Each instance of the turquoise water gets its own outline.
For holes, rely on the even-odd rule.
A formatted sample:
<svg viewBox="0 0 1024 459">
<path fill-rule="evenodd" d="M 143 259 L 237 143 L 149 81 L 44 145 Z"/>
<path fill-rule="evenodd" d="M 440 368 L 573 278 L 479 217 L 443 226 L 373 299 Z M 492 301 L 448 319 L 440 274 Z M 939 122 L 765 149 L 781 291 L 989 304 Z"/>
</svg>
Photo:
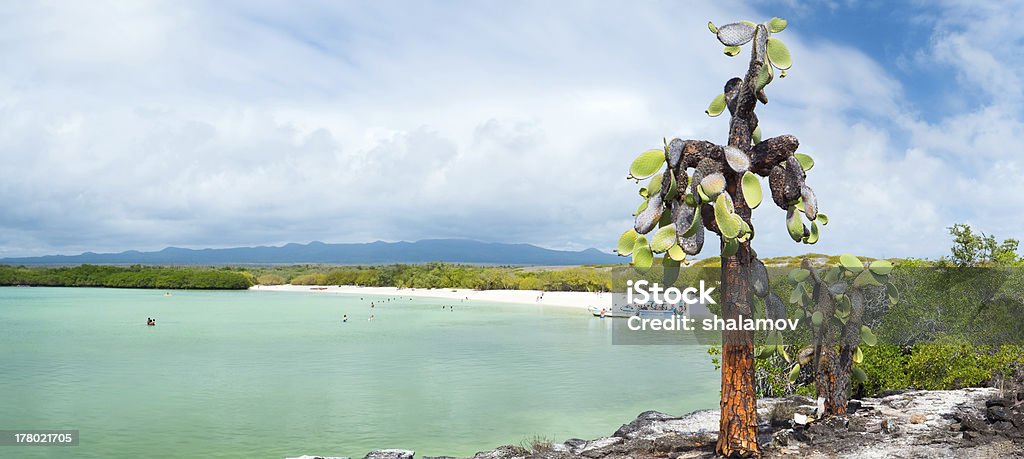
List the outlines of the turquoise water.
<svg viewBox="0 0 1024 459">
<path fill-rule="evenodd" d="M 359 456 L 374 448 L 400 447 L 416 450 L 418 455 L 464 455 L 537 436 L 558 441 L 607 435 L 645 409 L 679 413 L 716 406 L 720 379 L 701 346 L 612 346 L 609 323 L 576 309 L 454 301 L 454 311 L 440 309 L 451 300 L 418 298 L 384 301 L 384 297 L 312 293 L 175 291 L 169 298 L 161 291 L 100 289 L 0 288 L 0 429 L 80 429 L 79 447 L 0 447 L 0 457 L 278 457 L 319 454 Z M 376 302 L 374 322 L 368 321 L 370 299 Z M 145 327 L 146 317 L 157 318 L 157 327 Z M 341 314 L 349 314 L 349 323 L 341 323 Z"/>
</svg>

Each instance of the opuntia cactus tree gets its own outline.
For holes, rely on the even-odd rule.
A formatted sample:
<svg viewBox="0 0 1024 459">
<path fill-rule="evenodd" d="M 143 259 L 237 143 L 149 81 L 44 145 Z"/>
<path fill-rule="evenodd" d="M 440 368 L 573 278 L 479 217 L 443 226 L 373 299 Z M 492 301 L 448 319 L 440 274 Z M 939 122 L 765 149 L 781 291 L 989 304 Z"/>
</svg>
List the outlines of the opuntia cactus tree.
<svg viewBox="0 0 1024 459">
<path fill-rule="evenodd" d="M 771 83 L 777 69 L 782 77 L 792 64 L 790 54 L 783 42 L 773 36 L 786 28 L 786 20 L 774 18 L 766 23 L 737 22 L 718 27 L 709 22 L 708 27 L 724 46 L 726 55 L 735 56 L 749 43 L 751 55 L 745 76 L 730 79 L 705 112 L 717 117 L 727 109 L 731 116 L 727 143 L 723 145 L 704 140 L 684 140 L 676 138 L 663 142 L 663 147 L 644 152 L 634 160 L 629 169 L 629 178 L 638 181 L 649 180 L 639 191 L 643 201 L 635 213 L 635 226 L 621 235 L 618 244 L 618 254 L 632 257 L 632 264 L 638 269 L 651 268 L 656 254 L 663 253 L 662 264 L 672 267 L 701 252 L 707 231 L 718 236 L 721 260 L 722 318 L 735 320 L 753 316 L 754 293 L 764 298 L 768 293 L 766 272 L 750 245 L 755 233 L 750 213 L 762 203 L 761 178 L 768 178 L 772 201 L 786 212 L 786 228 L 795 241 L 811 244 L 818 240 L 820 228 L 828 219 L 819 211 L 814 193 L 805 182 L 805 173 L 814 164 L 810 157 L 797 153 L 798 139 L 790 134 L 762 140 L 758 120 L 754 112 L 758 102 L 767 103 L 766 87 Z M 758 456 L 756 398 L 754 383 L 754 336 L 753 331 L 723 331 L 721 356 L 722 378 L 720 431 L 716 450 L 722 457 Z"/>
<path fill-rule="evenodd" d="M 855 366 L 863 363 L 864 355 L 860 345 L 875 346 L 878 338 L 864 322 L 865 297 L 869 292 L 884 289 L 884 299 L 894 305 L 898 301 L 899 291 L 888 279 L 894 266 L 887 260 L 877 260 L 867 264 L 851 254 L 840 255 L 839 265 L 824 269 L 814 268 L 806 258 L 800 267 L 789 272 L 789 280 L 795 284 L 789 301 L 799 307 L 797 315 L 803 317 L 813 330 L 813 349 L 809 357 L 796 363 L 790 374 L 794 380 L 804 365 L 812 364 L 817 395 L 823 402 L 824 416 L 846 416 L 851 377 L 863 383 L 867 377 L 863 370 Z"/>
</svg>

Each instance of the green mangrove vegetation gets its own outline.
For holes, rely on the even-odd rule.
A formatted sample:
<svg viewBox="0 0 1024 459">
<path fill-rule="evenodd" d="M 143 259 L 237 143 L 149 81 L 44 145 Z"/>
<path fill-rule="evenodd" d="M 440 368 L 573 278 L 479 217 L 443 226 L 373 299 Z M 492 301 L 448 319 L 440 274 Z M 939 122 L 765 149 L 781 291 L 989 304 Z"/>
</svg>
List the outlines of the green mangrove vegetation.
<svg viewBox="0 0 1024 459">
<path fill-rule="evenodd" d="M 257 268 L 252 270 L 259 284 L 269 285 L 289 283 L 299 285 L 351 285 L 408 288 L 459 288 L 481 290 L 504 289 L 602 292 L 611 290 L 611 266 L 544 267 L 480 266 L 443 263 L 428 263 L 415 265 L 402 264 L 375 266 L 305 266 Z"/>
<path fill-rule="evenodd" d="M 415 264 L 402 264 L 375 266 L 341 266 L 307 265 L 244 267 L 184 267 L 83 265 L 72 267 L 32 267 L 0 265 L 0 286 L 51 286 L 174 289 L 245 289 L 256 284 L 269 285 L 291 284 L 300 285 L 349 285 L 412 288 L 459 288 L 480 290 L 495 289 L 513 289 L 559 291 L 609 291 L 611 287 L 611 266 L 545 267 L 482 266 L 440 263 Z"/>
<path fill-rule="evenodd" d="M 137 265 L 125 267 L 98 265 L 83 265 L 71 267 L 29 267 L 0 265 L 0 286 L 44 286 L 77 287 L 143 288 L 164 289 L 245 289 L 252 285 L 254 278 L 246 273 L 230 268 L 141 266 Z"/>
</svg>

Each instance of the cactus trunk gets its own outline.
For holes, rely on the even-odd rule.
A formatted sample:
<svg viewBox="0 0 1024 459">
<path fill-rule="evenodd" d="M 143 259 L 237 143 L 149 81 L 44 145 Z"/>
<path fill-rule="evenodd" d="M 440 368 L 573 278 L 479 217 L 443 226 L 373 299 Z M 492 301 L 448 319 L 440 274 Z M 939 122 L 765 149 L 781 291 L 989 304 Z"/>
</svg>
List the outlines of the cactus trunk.
<svg viewBox="0 0 1024 459">
<path fill-rule="evenodd" d="M 754 335 L 752 331 L 723 331 L 722 360 L 722 383 L 720 429 L 715 451 L 722 457 L 756 457 L 761 455 L 757 440 L 757 418 L 755 380 Z M 738 320 L 741 315 L 746 318 L 753 317 L 751 273 L 752 255 L 749 241 L 743 241 L 734 255 L 721 258 L 722 315 L 724 320 Z M 729 138 L 728 144 L 749 155 L 751 151 L 752 135 L 758 123 L 754 110 L 757 101 L 753 85 L 764 61 L 757 53 L 753 53 L 745 80 L 739 84 L 726 84 L 726 96 L 731 114 Z M 734 210 L 747 224 L 751 224 L 751 210 L 742 194 L 742 174 L 730 170 L 725 172 L 728 194 L 733 197 Z M 722 243 L 723 256 L 725 252 L 725 239 Z"/>
<path fill-rule="evenodd" d="M 828 287 L 808 261 L 804 260 L 803 267 L 811 272 L 811 276 L 814 286 L 814 291 L 813 295 L 816 313 L 821 313 L 823 319 L 815 332 L 814 362 L 815 378 L 815 386 L 819 401 L 823 407 L 823 416 L 846 415 L 846 388 L 848 384 L 848 375 L 841 375 L 838 370 L 841 366 L 834 331 L 833 317 L 836 311 L 836 303 Z"/>
<path fill-rule="evenodd" d="M 853 368 L 855 351 L 860 342 L 860 327 L 862 323 L 864 310 L 864 301 L 862 292 L 858 289 L 853 289 L 849 294 L 851 301 L 851 311 L 844 328 L 840 350 L 836 381 L 836 387 L 840 389 L 835 395 L 838 399 L 832 412 L 826 411 L 825 415 L 845 415 L 847 411 L 846 407 L 849 397 L 847 389 L 850 385 L 850 378 Z"/>
<path fill-rule="evenodd" d="M 824 318 L 816 332 L 817 337 L 816 341 L 814 358 L 815 362 L 815 386 L 819 399 L 823 399 L 824 415 L 845 414 L 845 386 L 839 386 L 837 367 L 839 362 L 833 330 L 832 318 L 835 312 L 835 304 L 828 290 L 827 285 L 819 281 L 815 285 L 816 311 L 821 312 Z"/>
<path fill-rule="evenodd" d="M 753 349 L 754 337 L 751 331 L 723 331 L 722 362 L 722 384 L 720 429 L 716 452 L 724 457 L 751 457 L 759 455 L 757 440 L 757 427 L 756 394 L 754 390 L 755 372 Z M 722 315 L 725 320 L 738 320 L 740 315 L 748 318 L 752 316 L 752 290 L 750 280 L 751 260 L 749 242 L 743 242 L 734 256 L 722 259 L 721 283 L 724 289 L 722 296 Z M 747 209 L 744 218 L 749 218 L 749 209 Z"/>
</svg>

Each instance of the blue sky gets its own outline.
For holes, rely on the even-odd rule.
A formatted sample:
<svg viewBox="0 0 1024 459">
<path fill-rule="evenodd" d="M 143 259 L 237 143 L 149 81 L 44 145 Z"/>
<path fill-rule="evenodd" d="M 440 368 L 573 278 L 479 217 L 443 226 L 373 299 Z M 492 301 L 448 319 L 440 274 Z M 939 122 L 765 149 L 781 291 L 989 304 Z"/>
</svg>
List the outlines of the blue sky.
<svg viewBox="0 0 1024 459">
<path fill-rule="evenodd" d="M 197 247 L 464 237 L 489 241 L 526 242 L 554 248 L 611 248 L 638 203 L 635 185 L 624 179 L 631 158 L 670 136 L 726 141 L 727 119 L 706 117 L 702 111 L 727 79 L 744 71 L 745 57 L 727 58 L 704 24 L 786 17 L 790 27 L 779 35 L 793 53 L 795 67 L 769 87 L 770 104 L 757 108 L 765 136 L 792 133 L 818 162 L 807 178 L 832 221 L 816 247 L 792 244 L 785 231 L 783 211 L 768 204 L 755 211 L 755 246 L 761 255 L 851 251 L 866 255 L 936 257 L 949 251 L 945 227 L 960 221 L 1001 237 L 1024 238 L 1024 180 L 1018 140 L 1023 138 L 1024 6 L 1018 2 L 864 2 L 836 1 L 678 2 L 389 2 L 7 2 L 0 17 L 0 158 L 0 256 Z"/>
</svg>

